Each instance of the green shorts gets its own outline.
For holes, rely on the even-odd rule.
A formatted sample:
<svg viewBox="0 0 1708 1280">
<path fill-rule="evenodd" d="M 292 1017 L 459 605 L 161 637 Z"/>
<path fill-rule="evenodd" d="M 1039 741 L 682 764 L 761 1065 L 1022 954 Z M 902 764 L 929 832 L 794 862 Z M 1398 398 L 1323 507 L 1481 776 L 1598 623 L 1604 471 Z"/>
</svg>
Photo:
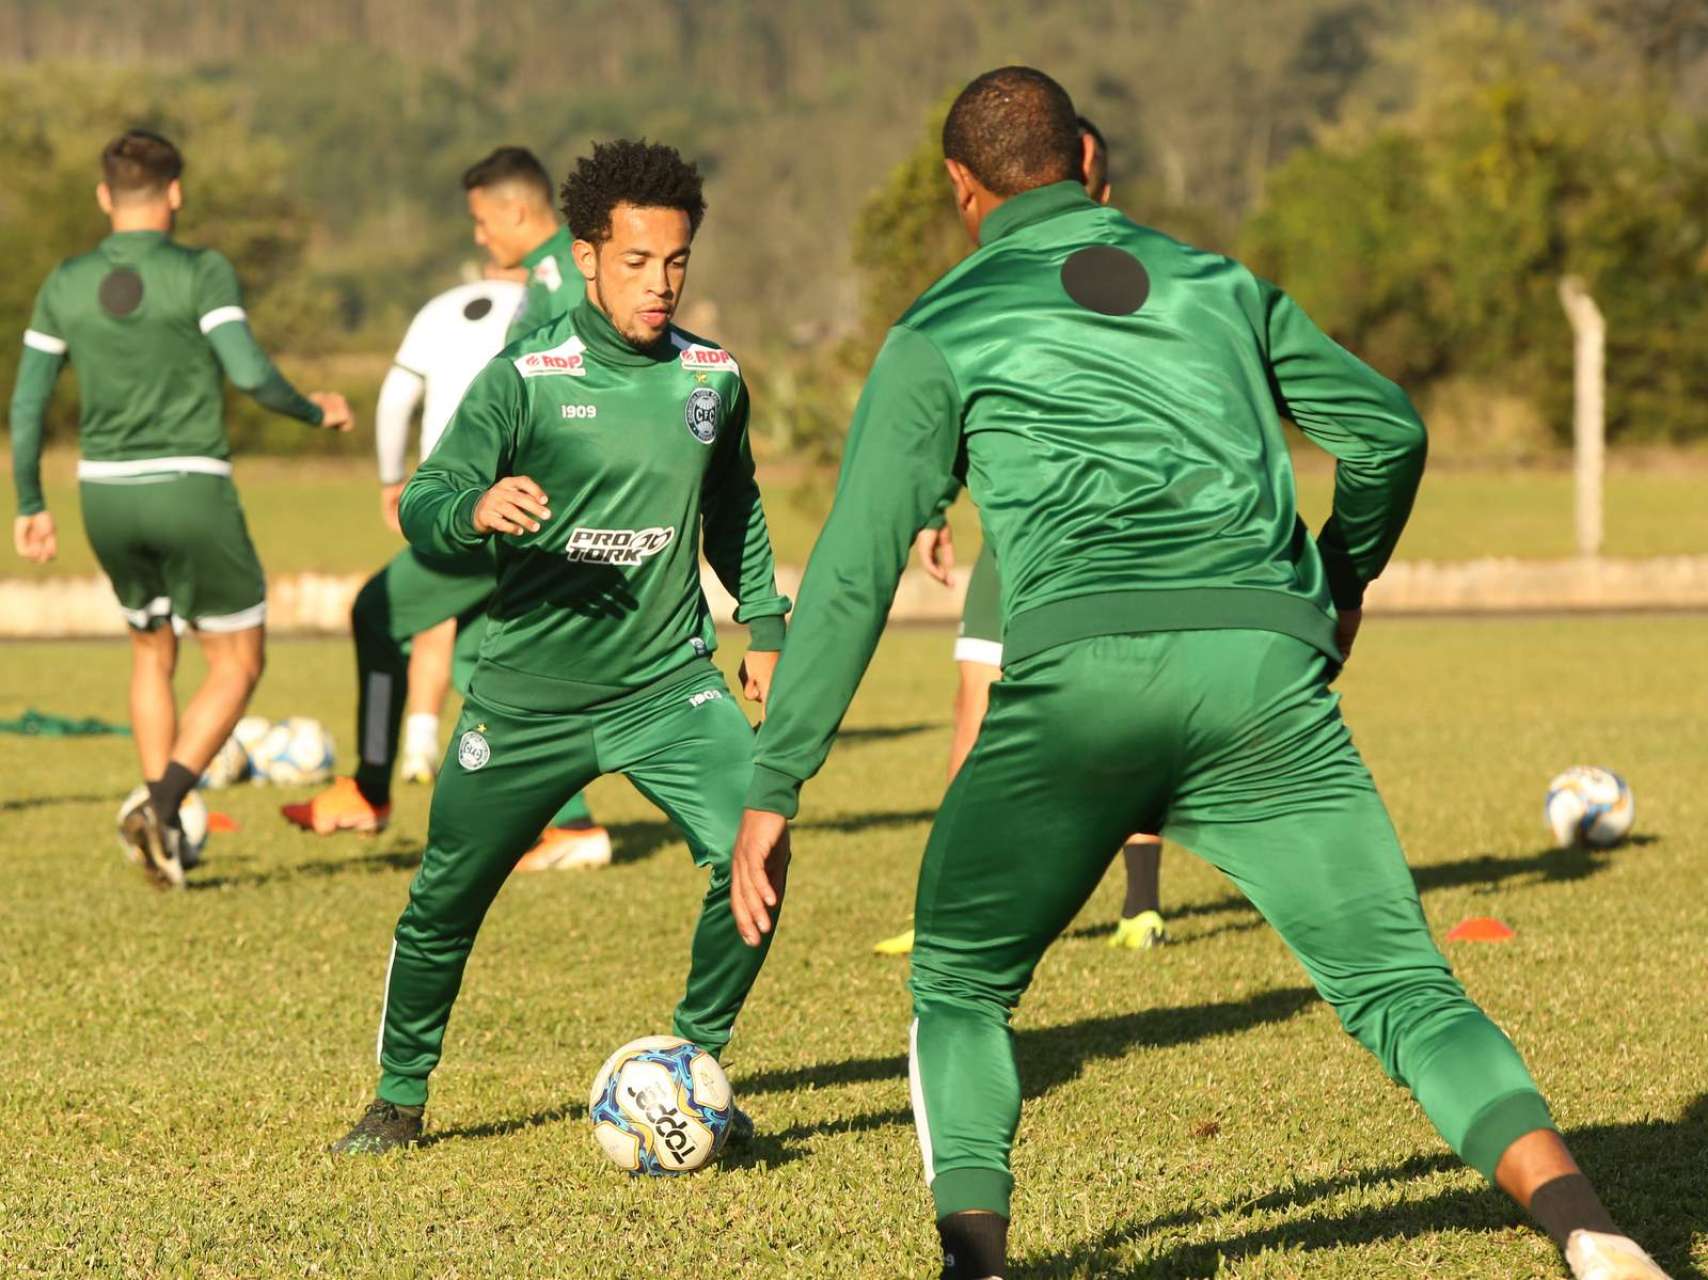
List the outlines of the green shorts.
<svg viewBox="0 0 1708 1280">
<path fill-rule="evenodd" d="M 228 475 L 193 472 L 161 472 L 81 480 L 80 493 L 85 530 L 98 561 L 111 582 L 126 621 L 133 630 L 151 630 L 166 623 L 213 632 L 235 632 L 265 625 L 265 576 L 250 538 L 234 484 Z"/>
<path fill-rule="evenodd" d="M 986 541 L 970 575 L 954 656 L 957 662 L 973 662 L 1001 668 L 1002 662 L 1001 589 L 993 549 Z"/>
</svg>

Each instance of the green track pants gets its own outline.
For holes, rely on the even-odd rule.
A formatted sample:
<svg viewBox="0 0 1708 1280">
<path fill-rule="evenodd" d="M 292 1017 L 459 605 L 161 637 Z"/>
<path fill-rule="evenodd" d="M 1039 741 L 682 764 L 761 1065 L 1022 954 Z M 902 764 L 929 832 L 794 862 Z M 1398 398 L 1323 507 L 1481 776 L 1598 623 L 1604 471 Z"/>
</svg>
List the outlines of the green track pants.
<svg viewBox="0 0 1708 1280">
<path fill-rule="evenodd" d="M 915 1017 L 910 1046 L 912 1100 L 926 1172 L 939 1217 L 969 1208 L 1009 1214 L 1009 1157 L 1022 1101 L 1008 1021 L 1044 950 L 1079 912 L 1128 832 L 1155 831 L 1206 858 L 1232 879 L 1283 938 L 1350 1033 L 1374 1053 L 1389 1076 L 1409 1087 L 1450 1147 L 1487 1177 L 1511 1141 L 1552 1124 L 1542 1098 L 1510 1041 L 1466 995 L 1428 932 L 1416 888 L 1381 800 L 1338 712 L 1327 660 L 1304 643 L 1277 633 L 1229 630 L 1106 636 L 1051 648 L 1006 667 L 970 757 L 950 788 L 930 835 L 920 874 L 911 980 Z"/>
<path fill-rule="evenodd" d="M 731 851 L 752 769 L 753 732 L 715 666 L 699 659 L 674 676 L 609 706 L 573 715 L 529 712 L 468 698 L 434 790 L 427 845 L 394 937 L 381 1030 L 379 1097 L 404 1106 L 424 1103 L 429 1075 L 440 1059 L 446 1026 L 477 931 L 505 879 L 557 806 L 603 773 L 622 773 L 684 831 L 696 864 L 712 871 L 692 945 L 686 993 L 674 1016 L 674 1033 L 720 1054 L 769 948 L 749 949 L 737 934 L 729 903 Z"/>
<path fill-rule="evenodd" d="M 351 621 L 357 651 L 359 764 L 356 776 L 366 796 L 389 797 L 408 685 L 410 643 L 415 636 L 453 618 L 459 623 L 453 657 L 452 682 L 465 696 L 486 627 L 486 606 L 495 588 L 496 562 L 484 549 L 458 561 L 429 561 L 407 546 L 365 584 L 354 602 Z M 579 792 L 568 799 L 544 826 L 576 825 L 590 820 L 590 810 Z"/>
</svg>

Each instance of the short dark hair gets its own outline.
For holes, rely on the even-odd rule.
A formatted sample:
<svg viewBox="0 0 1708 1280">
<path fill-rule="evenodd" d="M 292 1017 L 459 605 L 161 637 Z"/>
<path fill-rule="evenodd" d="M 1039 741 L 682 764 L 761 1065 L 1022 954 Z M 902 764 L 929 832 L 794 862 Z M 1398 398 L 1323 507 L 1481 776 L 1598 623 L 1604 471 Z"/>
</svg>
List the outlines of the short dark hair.
<svg viewBox="0 0 1708 1280">
<path fill-rule="evenodd" d="M 113 196 L 145 194 L 158 195 L 182 175 L 183 157 L 174 144 L 158 133 L 139 128 L 129 130 L 109 142 L 102 152 L 101 159 L 104 181 Z"/>
<path fill-rule="evenodd" d="M 1108 184 L 1109 163 L 1107 143 L 1101 131 L 1091 120 L 1082 115 L 1076 118 L 1079 131 L 1082 136 L 1090 136 L 1094 141 L 1093 152 L 1084 174 L 1084 183 L 1090 193 L 1094 196 Z"/>
<path fill-rule="evenodd" d="M 696 165 L 685 161 L 676 148 L 640 139 L 593 144 L 591 155 L 580 158 L 560 189 L 562 211 L 572 233 L 578 239 L 597 244 L 611 237 L 614 206 L 624 202 L 640 207 L 679 209 L 689 216 L 691 238 L 696 233 L 705 213 L 703 182 Z"/>
<path fill-rule="evenodd" d="M 943 128 L 943 155 L 964 165 L 980 183 L 996 195 L 1009 196 L 1055 182 L 1080 180 L 1080 147 L 1077 117 L 1071 98 L 1057 82 L 1040 71 L 1025 66 L 1008 66 L 984 73 L 965 87 L 951 106 Z"/>
<path fill-rule="evenodd" d="M 520 185 L 530 190 L 547 209 L 551 207 L 552 185 L 548 173 L 536 156 L 526 148 L 517 146 L 501 146 L 465 171 L 461 180 L 466 191 L 513 184 Z"/>
</svg>

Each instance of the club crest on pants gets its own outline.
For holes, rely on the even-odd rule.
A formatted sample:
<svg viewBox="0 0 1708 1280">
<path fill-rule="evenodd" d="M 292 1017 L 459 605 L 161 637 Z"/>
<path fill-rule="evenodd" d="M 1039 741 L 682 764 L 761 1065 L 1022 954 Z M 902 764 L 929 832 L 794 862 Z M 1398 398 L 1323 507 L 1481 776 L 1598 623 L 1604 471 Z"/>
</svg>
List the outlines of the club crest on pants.
<svg viewBox="0 0 1708 1280">
<path fill-rule="evenodd" d="M 478 770 L 487 764 L 491 756 L 491 749 L 486 739 L 479 731 L 471 730 L 464 733 L 459 740 L 457 755 L 458 762 L 467 771 Z"/>
</svg>

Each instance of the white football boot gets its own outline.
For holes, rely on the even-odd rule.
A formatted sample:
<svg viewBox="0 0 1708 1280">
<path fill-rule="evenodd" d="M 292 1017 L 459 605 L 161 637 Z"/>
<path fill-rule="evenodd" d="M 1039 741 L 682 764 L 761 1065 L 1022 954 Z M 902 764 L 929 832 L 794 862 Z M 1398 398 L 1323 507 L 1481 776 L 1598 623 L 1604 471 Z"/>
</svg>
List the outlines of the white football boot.
<svg viewBox="0 0 1708 1280">
<path fill-rule="evenodd" d="M 1572 1232 L 1568 1239 L 1565 1256 L 1575 1280 L 1670 1280 L 1646 1252 L 1628 1237 L 1579 1229 Z"/>
</svg>

